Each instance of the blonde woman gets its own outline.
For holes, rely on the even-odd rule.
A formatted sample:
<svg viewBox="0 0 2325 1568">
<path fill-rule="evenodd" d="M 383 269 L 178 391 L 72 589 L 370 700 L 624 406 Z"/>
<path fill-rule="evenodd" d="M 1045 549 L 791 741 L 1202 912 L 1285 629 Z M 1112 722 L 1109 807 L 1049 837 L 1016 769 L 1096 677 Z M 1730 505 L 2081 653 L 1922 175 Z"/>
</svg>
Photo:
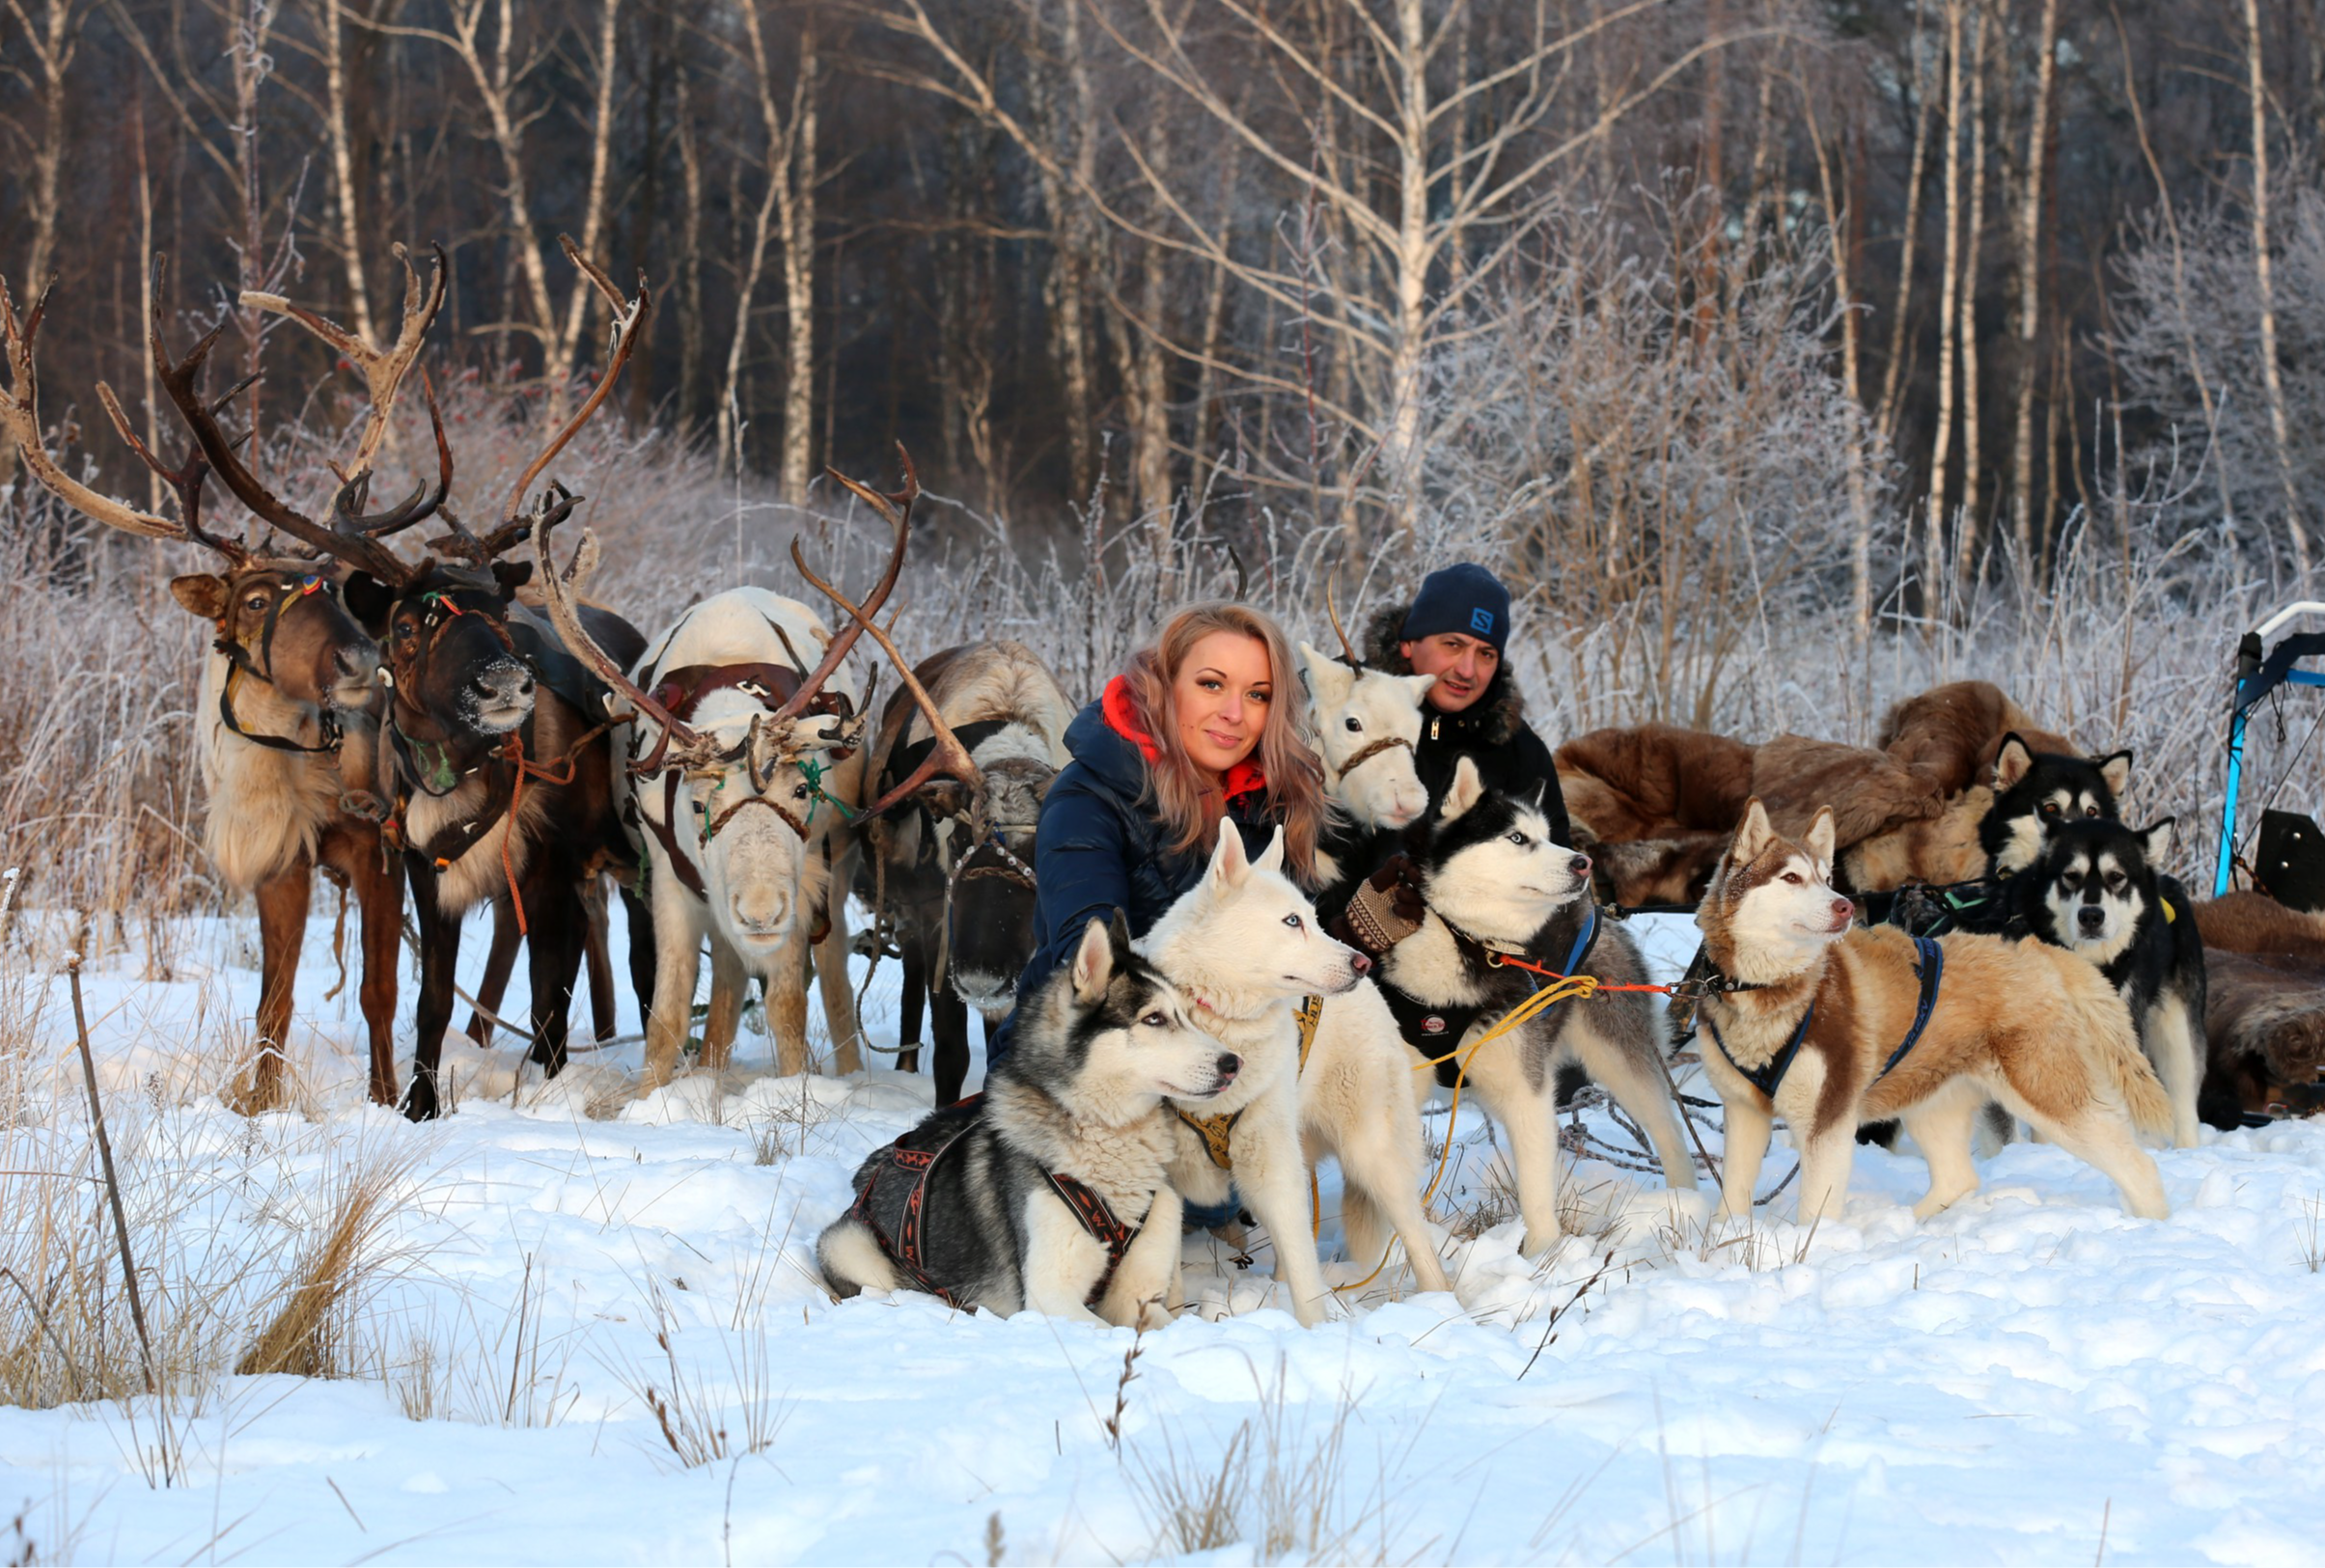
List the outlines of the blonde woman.
<svg viewBox="0 0 2325 1568">
<path fill-rule="evenodd" d="M 1316 848 L 1327 812 L 1320 763 L 1307 734 L 1294 664 L 1284 632 L 1269 617 L 1237 603 L 1215 602 L 1181 609 L 1069 727 L 1065 740 L 1073 759 L 1058 776 L 1045 798 L 1037 835 L 1035 950 L 1016 990 L 1020 1004 L 1073 953 L 1090 920 L 1122 909 L 1133 936 L 1143 935 L 1204 872 L 1223 814 L 1235 823 L 1251 854 L 1263 853 L 1277 827 L 1285 829 L 1287 873 L 1313 888 Z M 1013 1015 L 989 1043 L 989 1060 L 1008 1053 Z"/>
</svg>

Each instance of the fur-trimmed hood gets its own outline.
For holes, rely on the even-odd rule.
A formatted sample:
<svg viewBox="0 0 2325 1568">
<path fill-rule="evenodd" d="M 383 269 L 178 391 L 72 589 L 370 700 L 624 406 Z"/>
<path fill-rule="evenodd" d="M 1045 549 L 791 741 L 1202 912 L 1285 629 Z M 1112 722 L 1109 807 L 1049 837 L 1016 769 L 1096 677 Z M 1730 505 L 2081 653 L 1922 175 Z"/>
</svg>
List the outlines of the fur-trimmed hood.
<svg viewBox="0 0 2325 1568">
<path fill-rule="evenodd" d="M 1476 726 L 1472 736 L 1478 744 L 1499 747 L 1508 744 L 1524 725 L 1524 700 L 1505 657 L 1479 701 L 1460 717 Z M 1370 619 L 1360 649 L 1369 667 L 1399 674 L 1413 674 L 1410 664 L 1399 651 L 1401 628 L 1409 612 L 1409 602 L 1379 608 Z"/>
</svg>

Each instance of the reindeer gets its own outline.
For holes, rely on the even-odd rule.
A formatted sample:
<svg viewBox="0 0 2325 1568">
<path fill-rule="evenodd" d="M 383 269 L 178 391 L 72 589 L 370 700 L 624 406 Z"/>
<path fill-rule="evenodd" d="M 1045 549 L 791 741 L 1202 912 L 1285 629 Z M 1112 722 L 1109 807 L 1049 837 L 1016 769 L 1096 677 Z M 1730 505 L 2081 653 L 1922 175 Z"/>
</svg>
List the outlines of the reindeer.
<svg viewBox="0 0 2325 1568">
<path fill-rule="evenodd" d="M 1327 609 L 1343 651 L 1335 658 L 1303 642 L 1298 649 L 1327 792 L 1345 817 L 1328 834 L 1318 866 L 1327 893 L 1317 900 L 1319 909 L 1336 913 L 1355 880 L 1367 876 L 1397 848 L 1396 835 L 1426 812 L 1428 796 L 1414 760 L 1422 724 L 1422 703 L 1435 677 L 1396 674 L 1367 668 L 1342 626 L 1329 588 Z"/>
<path fill-rule="evenodd" d="M 834 683 L 844 660 L 866 629 L 896 658 L 886 633 L 871 622 L 900 575 L 917 481 L 905 458 L 905 490 L 888 497 L 841 478 L 892 525 L 892 552 L 882 576 L 860 610 L 808 567 L 795 540 L 791 555 L 802 576 L 848 611 L 854 623 L 832 635 L 805 606 L 761 589 L 734 589 L 692 606 L 629 671 L 579 622 L 558 574 L 542 569 L 550 613 L 575 652 L 633 706 L 627 750 L 635 813 L 648 835 L 649 877 L 661 945 L 642 1087 L 666 1084 L 678 1062 L 706 935 L 712 954 L 712 992 L 705 1034 L 705 1065 L 718 1070 L 730 1060 L 746 978 L 756 973 L 767 986 L 780 1070 L 789 1075 L 806 1071 L 806 976 L 817 942 L 811 928 L 820 909 L 830 922 L 817 967 L 839 1071 L 857 1071 L 856 1029 L 846 977 L 844 902 L 831 896 L 824 848 L 838 839 L 861 788 L 864 689 Z M 938 718 L 936 743 L 923 766 L 868 809 L 873 816 L 924 784 L 940 765 L 975 785 L 976 769 Z M 597 541 L 585 532 L 576 564 L 595 562 Z M 810 672 L 796 649 L 819 644 L 821 659 Z M 907 689 L 926 704 L 927 695 L 900 660 Z M 548 561 L 545 528 L 534 539 L 540 562 Z"/>
<path fill-rule="evenodd" d="M 615 345 L 598 386 L 523 472 L 488 536 L 474 536 L 445 505 L 454 467 L 431 393 L 428 396 L 439 460 L 437 484 L 375 518 L 362 515 L 369 467 L 352 469 L 327 522 L 295 510 L 250 471 L 198 383 L 218 329 L 174 362 L 155 335 L 157 378 L 194 438 L 204 464 L 261 522 L 347 565 L 346 606 L 382 646 L 388 694 L 375 755 L 388 810 L 382 839 L 401 850 L 419 925 L 421 972 L 414 1075 L 402 1108 L 415 1121 L 438 1114 L 440 1047 L 451 1010 L 460 915 L 505 887 L 530 947 L 535 1058 L 553 1074 L 565 1065 L 567 1014 L 581 949 L 582 886 L 604 868 L 627 866 L 632 851 L 612 808 L 606 723 L 592 721 L 603 699 L 547 624 L 511 601 L 533 567 L 497 559 L 543 522 L 566 516 L 580 500 L 553 481 L 531 511 L 519 510 L 533 482 L 603 403 L 635 347 L 651 301 L 643 281 L 631 301 L 567 241 L 567 252 L 610 304 Z M 406 562 L 384 539 L 429 514 L 440 514 L 451 531 L 429 543 L 453 559 Z M 248 303 L 282 311 L 344 353 L 351 340 L 344 331 L 273 296 L 250 296 Z M 651 964 L 651 928 L 644 908 L 629 897 L 633 978 Z M 595 610 L 601 641 L 642 646 L 633 627 Z"/>
<path fill-rule="evenodd" d="M 378 701 L 376 646 L 345 603 L 346 570 L 321 558 L 282 556 L 206 530 L 201 510 L 210 464 L 198 446 L 176 469 L 166 466 L 134 432 L 110 387 L 99 383 L 99 399 L 125 442 L 174 491 L 178 517 L 165 519 L 92 491 L 67 476 L 43 445 L 34 351 L 48 289 L 21 320 L 0 279 L 0 312 L 13 385 L 0 399 L 0 421 L 36 477 L 63 501 L 97 522 L 142 537 L 199 544 L 222 558 L 224 571 L 177 576 L 170 587 L 180 605 L 216 627 L 196 712 L 199 756 L 207 790 L 206 849 L 228 884 L 256 894 L 261 924 L 262 973 L 255 1066 L 229 1098 L 252 1114 L 282 1105 L 293 985 L 318 866 L 351 887 L 358 907 L 361 958 L 359 1000 L 370 1038 L 369 1095 L 383 1106 L 398 1099 L 392 1031 L 402 905 L 401 882 L 381 847 L 378 799 L 372 789 Z M 372 393 L 369 418 L 334 507 L 347 526 L 376 539 L 422 521 L 443 502 L 443 484 L 374 518 L 361 515 L 372 463 L 426 331 L 444 302 L 446 271 L 441 251 L 426 288 L 399 246 L 408 284 L 398 340 L 384 350 L 346 333 L 336 346 L 365 372 Z M 151 334 L 157 363 L 169 363 L 161 343 L 161 304 L 166 266 L 157 261 Z"/>
<path fill-rule="evenodd" d="M 969 756 L 984 784 L 982 811 L 956 781 L 931 781 L 863 826 L 868 854 L 856 876 L 857 890 L 894 939 L 902 964 L 900 1068 L 918 1071 L 923 1002 L 930 1011 L 935 1102 L 941 1106 L 958 1100 L 968 1069 L 967 1007 L 979 1009 L 989 1032 L 1013 1006 L 1015 983 L 1033 949 L 1035 831 L 1042 798 L 1068 757 L 1062 737 L 1075 711 L 1053 674 L 1031 649 L 1016 642 L 983 642 L 945 649 L 921 662 L 914 673 Z M 885 707 L 867 769 L 882 790 L 916 771 L 936 743 L 908 691 L 899 690 Z"/>
</svg>

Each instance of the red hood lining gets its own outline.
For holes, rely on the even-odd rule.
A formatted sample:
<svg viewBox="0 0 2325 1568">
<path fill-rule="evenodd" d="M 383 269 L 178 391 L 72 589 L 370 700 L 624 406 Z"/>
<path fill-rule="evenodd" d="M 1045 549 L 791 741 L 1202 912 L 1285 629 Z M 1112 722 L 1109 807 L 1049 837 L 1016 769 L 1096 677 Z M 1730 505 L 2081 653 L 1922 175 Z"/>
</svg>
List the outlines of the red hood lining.
<svg viewBox="0 0 2325 1568">
<path fill-rule="evenodd" d="M 1150 766 L 1159 761 L 1159 749 L 1151 736 L 1137 726 L 1126 677 L 1118 674 L 1105 687 L 1101 701 L 1102 715 L 1111 729 L 1139 748 Z M 1225 797 L 1230 800 L 1266 789 L 1267 780 L 1256 757 L 1248 757 L 1230 768 L 1225 780 Z"/>
</svg>

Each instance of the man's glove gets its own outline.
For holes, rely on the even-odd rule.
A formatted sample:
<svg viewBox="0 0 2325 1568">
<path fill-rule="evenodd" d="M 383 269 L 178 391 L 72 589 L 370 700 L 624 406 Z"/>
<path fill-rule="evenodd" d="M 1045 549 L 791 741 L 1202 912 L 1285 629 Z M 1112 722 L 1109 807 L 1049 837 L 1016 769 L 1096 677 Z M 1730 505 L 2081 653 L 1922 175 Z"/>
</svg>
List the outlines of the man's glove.
<svg viewBox="0 0 2325 1568">
<path fill-rule="evenodd" d="M 1414 878 L 1414 868 L 1406 856 L 1399 854 L 1388 860 L 1355 890 L 1341 919 L 1334 923 L 1331 935 L 1376 958 L 1420 928 L 1427 907 Z"/>
</svg>

